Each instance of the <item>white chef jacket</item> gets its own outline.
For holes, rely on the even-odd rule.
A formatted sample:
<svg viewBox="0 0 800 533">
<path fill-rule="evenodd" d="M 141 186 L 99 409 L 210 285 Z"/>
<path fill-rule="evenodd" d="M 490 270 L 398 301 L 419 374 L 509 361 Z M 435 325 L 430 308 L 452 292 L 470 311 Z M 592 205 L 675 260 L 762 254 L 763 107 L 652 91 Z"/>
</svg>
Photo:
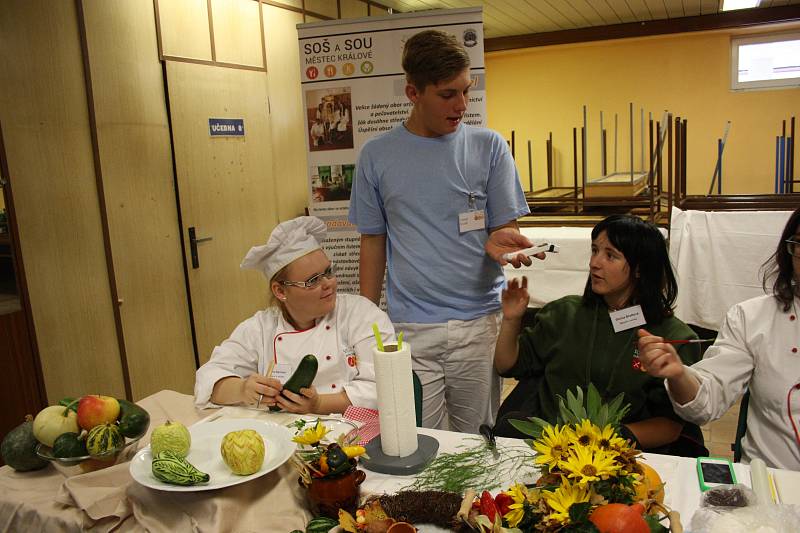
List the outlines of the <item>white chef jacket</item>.
<svg viewBox="0 0 800 533">
<path fill-rule="evenodd" d="M 230 337 L 214 348 L 210 360 L 196 372 L 195 401 L 198 408 L 213 407 L 210 399 L 214 384 L 221 379 L 230 376 L 245 378 L 254 373 L 265 373 L 271 359 L 278 365 L 289 365 L 291 374 L 305 354 L 314 354 L 318 361 L 318 372 L 312 384 L 319 394 L 337 393 L 345 390 L 353 406 L 377 408 L 377 398 L 372 351 L 375 342 L 371 324 L 377 324 L 384 341 L 395 341 L 394 329 L 388 315 L 363 296 L 338 293 L 335 309 L 317 322 L 315 326 L 306 330 L 296 330 L 283 316 L 279 308 L 273 307 L 260 311 L 237 326 Z"/>
<path fill-rule="evenodd" d="M 673 402 L 676 413 L 687 420 L 700 425 L 719 418 L 740 398 L 748 387 L 751 393 L 747 421 L 747 431 L 742 441 L 742 460 L 749 463 L 751 459 L 762 458 L 768 466 L 792 470 L 800 470 L 800 447 L 796 440 L 787 408 L 787 396 L 791 388 L 800 381 L 800 298 L 795 298 L 794 305 L 785 313 L 782 305 L 772 294 L 748 300 L 731 307 L 715 343 L 706 352 L 703 359 L 689 368 L 702 384 L 696 398 L 684 405 Z M 800 428 L 800 389 L 791 395 L 791 411 L 796 425 Z"/>
</svg>

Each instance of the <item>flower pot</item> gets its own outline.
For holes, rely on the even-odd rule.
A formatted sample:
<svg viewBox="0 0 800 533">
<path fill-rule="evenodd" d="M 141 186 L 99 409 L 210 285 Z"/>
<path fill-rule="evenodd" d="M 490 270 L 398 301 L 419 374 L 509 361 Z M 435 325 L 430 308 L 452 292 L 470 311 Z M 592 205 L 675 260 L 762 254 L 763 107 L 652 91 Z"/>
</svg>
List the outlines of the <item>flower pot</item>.
<svg viewBox="0 0 800 533">
<path fill-rule="evenodd" d="M 306 486 L 302 479 L 299 479 L 299 483 L 306 488 L 308 501 L 312 512 L 316 515 L 321 515 L 337 519 L 339 509 L 344 509 L 354 515 L 359 502 L 360 486 L 367 474 L 360 470 L 352 470 L 334 477 L 312 478 L 310 485 Z"/>
</svg>

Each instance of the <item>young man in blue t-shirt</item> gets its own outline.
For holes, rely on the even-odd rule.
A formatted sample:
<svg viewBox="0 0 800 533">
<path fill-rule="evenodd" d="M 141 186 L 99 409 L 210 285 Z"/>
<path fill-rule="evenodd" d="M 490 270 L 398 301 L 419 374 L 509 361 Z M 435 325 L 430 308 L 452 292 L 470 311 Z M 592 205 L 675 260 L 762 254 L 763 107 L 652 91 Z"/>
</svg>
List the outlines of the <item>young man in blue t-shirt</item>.
<svg viewBox="0 0 800 533">
<path fill-rule="evenodd" d="M 398 333 L 402 330 L 412 349 L 413 366 L 423 385 L 423 426 L 475 433 L 481 423 L 492 424 L 499 404 L 501 380 L 493 368 L 493 355 L 500 322 L 500 292 L 504 283 L 502 254 L 531 246 L 531 242 L 519 233 L 516 218 L 529 213 L 514 162 L 503 138 L 494 131 L 462 124 L 473 83 L 466 51 L 450 34 L 428 29 L 406 40 L 402 62 L 407 80 L 405 91 L 414 108 L 404 123 L 366 142 L 359 156 L 352 192 L 349 219 L 361 232 L 360 293 L 378 303 L 386 266 L 388 311 Z M 531 259 L 519 255 L 511 262 L 517 267 Z"/>
</svg>

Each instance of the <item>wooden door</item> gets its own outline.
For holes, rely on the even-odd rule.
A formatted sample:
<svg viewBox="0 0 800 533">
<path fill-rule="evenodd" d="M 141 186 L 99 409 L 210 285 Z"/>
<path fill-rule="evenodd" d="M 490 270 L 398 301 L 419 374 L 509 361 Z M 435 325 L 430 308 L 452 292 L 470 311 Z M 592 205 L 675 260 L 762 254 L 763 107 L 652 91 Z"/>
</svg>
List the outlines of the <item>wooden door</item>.
<svg viewBox="0 0 800 533">
<path fill-rule="evenodd" d="M 230 335 L 235 326 L 265 306 L 267 285 L 262 273 L 240 270 L 239 264 L 251 246 L 264 243 L 277 221 L 267 96 L 267 75 L 263 72 L 168 61 L 167 66 L 168 95 L 172 126 L 180 210 L 193 318 L 200 364 L 207 361 L 214 347 Z M 241 137 L 210 137 L 209 118 L 243 119 L 245 136 Z M 193 268 L 189 229 L 195 231 L 197 266 Z"/>
</svg>

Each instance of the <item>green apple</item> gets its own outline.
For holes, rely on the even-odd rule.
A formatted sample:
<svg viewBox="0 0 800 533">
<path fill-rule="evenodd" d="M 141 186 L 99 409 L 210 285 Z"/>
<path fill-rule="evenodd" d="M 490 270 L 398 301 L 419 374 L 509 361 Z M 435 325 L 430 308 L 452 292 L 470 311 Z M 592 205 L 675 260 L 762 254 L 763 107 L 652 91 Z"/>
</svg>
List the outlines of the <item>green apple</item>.
<svg viewBox="0 0 800 533">
<path fill-rule="evenodd" d="M 153 457 L 157 456 L 161 451 L 171 451 L 183 458 L 188 455 L 191 445 L 191 436 L 187 428 L 179 422 L 169 421 L 155 428 L 151 435 L 151 449 Z"/>
</svg>

